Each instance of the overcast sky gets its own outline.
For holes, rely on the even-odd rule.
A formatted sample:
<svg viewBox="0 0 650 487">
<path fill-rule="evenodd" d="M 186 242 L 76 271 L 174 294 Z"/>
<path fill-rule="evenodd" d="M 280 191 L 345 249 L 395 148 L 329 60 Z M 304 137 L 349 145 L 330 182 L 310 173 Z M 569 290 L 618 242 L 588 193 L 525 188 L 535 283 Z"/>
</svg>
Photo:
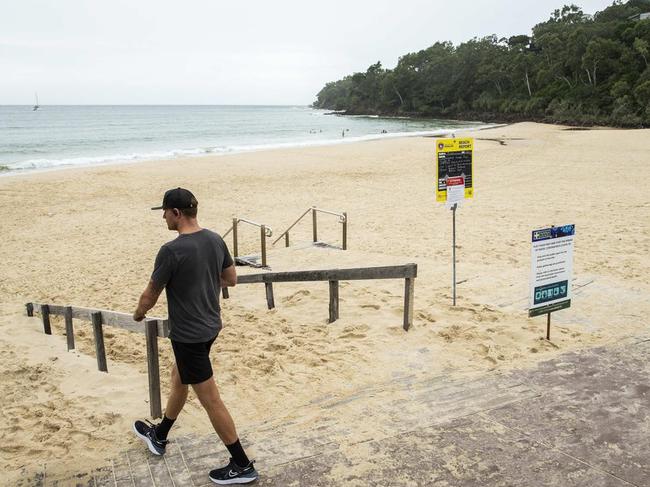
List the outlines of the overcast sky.
<svg viewBox="0 0 650 487">
<path fill-rule="evenodd" d="M 36 90 L 42 104 L 310 104 L 324 84 L 357 71 L 364 71 L 371 64 L 380 60 L 386 68 L 393 68 L 401 55 L 423 49 L 438 41 L 448 40 L 456 44 L 476 36 L 528 34 L 534 24 L 548 19 L 552 11 L 571 1 L 533 0 L 319 0 L 252 0 L 236 2 L 221 0 L 86 0 L 21 0 L 13 2 L 5 0 L 0 7 L 0 104 L 32 104 Z M 576 3 L 591 14 L 611 4 L 611 0 L 584 0 Z"/>
</svg>

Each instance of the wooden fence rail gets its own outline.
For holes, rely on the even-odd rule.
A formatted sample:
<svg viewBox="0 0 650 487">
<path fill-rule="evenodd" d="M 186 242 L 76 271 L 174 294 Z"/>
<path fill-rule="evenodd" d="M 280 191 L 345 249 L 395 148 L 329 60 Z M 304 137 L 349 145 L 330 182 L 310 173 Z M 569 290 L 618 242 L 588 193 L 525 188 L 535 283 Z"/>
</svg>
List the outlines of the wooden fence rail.
<svg viewBox="0 0 650 487">
<path fill-rule="evenodd" d="M 27 316 L 32 316 L 36 313 L 40 313 L 42 318 L 44 333 L 51 334 L 50 316 L 54 315 L 63 316 L 65 320 L 67 344 L 68 350 L 75 349 L 73 319 L 78 319 L 92 323 L 98 370 L 108 372 L 104 342 L 103 325 L 112 326 L 139 333 L 144 333 L 146 337 L 150 407 L 152 418 L 162 418 L 159 362 L 157 338 L 169 336 L 169 323 L 168 319 L 148 318 L 141 322 L 135 322 L 129 314 L 90 308 L 34 303 L 26 303 Z M 413 312 L 414 281 L 417 275 L 417 264 L 407 264 L 396 266 L 281 272 L 253 274 L 238 276 L 237 284 L 264 283 L 268 308 L 274 308 L 273 282 L 284 282 L 328 281 L 330 301 L 329 308 L 329 323 L 339 318 L 339 281 L 405 278 L 404 311 L 403 329 L 408 330 L 412 324 Z"/>
<path fill-rule="evenodd" d="M 405 265 L 393 266 L 302 271 L 276 272 L 241 275 L 237 277 L 237 285 L 244 284 L 265 283 L 267 305 L 269 309 L 274 309 L 273 282 L 282 282 L 329 281 L 329 293 L 330 297 L 329 312 L 329 323 L 339 318 L 339 281 L 381 279 L 405 279 L 404 310 L 403 329 L 408 330 L 412 324 L 413 312 L 414 281 L 417 276 L 417 264 L 411 263 Z M 224 297 L 228 297 L 224 292 Z"/>
<path fill-rule="evenodd" d="M 90 308 L 33 303 L 26 303 L 27 316 L 34 316 L 34 312 L 40 312 L 43 323 L 44 333 L 51 334 L 50 315 L 64 316 L 65 320 L 67 345 L 68 350 L 75 349 L 73 318 L 79 319 L 92 323 L 98 370 L 108 372 L 104 342 L 103 325 L 111 326 L 145 334 L 146 338 L 149 387 L 150 409 L 151 417 L 156 418 L 162 418 L 159 362 L 157 338 L 169 336 L 169 323 L 167 319 L 153 318 L 148 318 L 141 322 L 137 322 L 132 319 L 132 315 L 110 311 Z"/>
</svg>

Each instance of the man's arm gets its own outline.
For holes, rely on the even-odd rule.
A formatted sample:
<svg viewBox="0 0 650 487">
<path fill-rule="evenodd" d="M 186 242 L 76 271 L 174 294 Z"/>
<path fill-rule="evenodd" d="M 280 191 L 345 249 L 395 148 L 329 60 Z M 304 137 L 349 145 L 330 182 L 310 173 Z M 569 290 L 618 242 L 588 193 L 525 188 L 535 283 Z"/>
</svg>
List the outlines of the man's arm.
<svg viewBox="0 0 650 487">
<path fill-rule="evenodd" d="M 138 305 L 133 315 L 133 319 L 136 321 L 141 321 L 145 318 L 145 314 L 155 305 L 163 288 L 161 287 L 157 287 L 151 279 L 140 297 Z"/>
<path fill-rule="evenodd" d="M 223 269 L 220 278 L 221 288 L 229 287 L 234 287 L 237 282 L 237 277 L 235 267 L 235 265 L 232 265 L 227 268 Z"/>
</svg>

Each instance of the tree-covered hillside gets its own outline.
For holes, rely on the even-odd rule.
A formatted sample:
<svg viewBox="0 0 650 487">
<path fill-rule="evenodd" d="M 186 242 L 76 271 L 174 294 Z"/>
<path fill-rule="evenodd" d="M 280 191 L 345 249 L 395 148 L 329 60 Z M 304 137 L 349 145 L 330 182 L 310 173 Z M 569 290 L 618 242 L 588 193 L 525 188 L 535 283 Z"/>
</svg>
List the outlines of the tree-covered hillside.
<svg viewBox="0 0 650 487">
<path fill-rule="evenodd" d="M 534 120 L 573 124 L 602 124 L 630 127 L 650 126 L 650 19 L 638 14 L 650 12 L 650 0 L 630 0 L 625 3 L 617 2 L 593 16 L 585 15 L 579 7 L 572 5 L 554 11 L 549 20 L 534 26 L 532 36 L 516 35 L 507 39 L 494 36 L 471 40 L 456 46 L 448 42 L 438 42 L 424 50 L 402 56 L 394 69 L 384 69 L 378 61 L 366 70 L 329 83 L 318 94 L 314 107 L 364 114 L 404 115 L 508 121 L 513 120 Z"/>
</svg>

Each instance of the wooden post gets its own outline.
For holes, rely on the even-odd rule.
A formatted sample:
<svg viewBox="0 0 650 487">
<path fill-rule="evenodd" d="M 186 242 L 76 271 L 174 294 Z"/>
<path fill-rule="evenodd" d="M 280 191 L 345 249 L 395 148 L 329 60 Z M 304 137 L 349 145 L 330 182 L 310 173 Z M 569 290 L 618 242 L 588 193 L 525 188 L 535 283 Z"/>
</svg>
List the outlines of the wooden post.
<svg viewBox="0 0 650 487">
<path fill-rule="evenodd" d="M 149 388 L 150 410 L 151 418 L 162 418 L 160 381 L 159 361 L 157 335 L 158 325 L 157 320 L 146 320 L 145 325 L 146 344 L 147 354 Z"/>
<path fill-rule="evenodd" d="M 33 312 L 34 308 L 33 303 L 26 303 L 25 305 L 28 318 L 29 317 L 33 317 Z"/>
<path fill-rule="evenodd" d="M 347 212 L 343 212 L 344 218 L 345 216 L 345 221 L 343 222 L 342 237 L 342 249 L 345 250 L 347 249 Z"/>
<path fill-rule="evenodd" d="M 329 295 L 330 299 L 329 304 L 329 323 L 336 321 L 339 317 L 339 282 L 329 280 Z"/>
<path fill-rule="evenodd" d="M 72 307 L 69 306 L 65 308 L 64 316 L 65 320 L 66 333 L 67 345 L 67 351 L 75 349 L 74 331 L 73 327 L 72 314 Z"/>
<path fill-rule="evenodd" d="M 412 326 L 413 317 L 414 286 L 415 278 L 405 278 L 405 284 L 404 307 L 404 316 L 403 327 L 406 332 Z"/>
<path fill-rule="evenodd" d="M 261 228 L 261 246 L 262 262 L 262 266 L 266 268 L 266 227 L 265 225 L 261 225 L 260 230 Z"/>
<path fill-rule="evenodd" d="M 162 329 L 162 336 L 166 338 L 167 337 L 169 337 L 170 331 L 169 320 L 167 319 L 163 319 L 165 320 L 159 320 L 158 323 L 160 326 L 158 327 Z"/>
<path fill-rule="evenodd" d="M 274 302 L 273 287 L 272 282 L 266 282 L 265 284 L 266 292 L 266 296 L 268 309 L 272 309 L 275 307 Z"/>
<path fill-rule="evenodd" d="M 313 242 L 317 242 L 317 213 L 315 208 L 313 206 L 312 211 L 313 233 Z"/>
<path fill-rule="evenodd" d="M 107 367 L 106 356 L 105 351 L 103 334 L 102 319 L 101 312 L 93 312 L 91 315 L 92 324 L 94 332 L 96 355 L 98 366 L 98 370 L 108 372 Z"/>
<path fill-rule="evenodd" d="M 42 305 L 41 306 L 41 311 L 42 319 L 43 323 L 44 333 L 50 335 L 52 334 L 50 322 L 50 319 L 49 306 L 46 304 Z"/>
<path fill-rule="evenodd" d="M 289 232 L 286 232 L 285 235 L 285 247 L 289 247 L 290 243 L 289 245 Z"/>
<path fill-rule="evenodd" d="M 222 290 L 222 298 L 224 299 L 228 299 L 229 297 L 229 292 L 227 288 L 228 287 L 223 287 Z"/>
<path fill-rule="evenodd" d="M 235 258 L 238 257 L 238 239 L 237 230 L 238 220 L 237 218 L 233 218 L 233 255 Z"/>
</svg>

